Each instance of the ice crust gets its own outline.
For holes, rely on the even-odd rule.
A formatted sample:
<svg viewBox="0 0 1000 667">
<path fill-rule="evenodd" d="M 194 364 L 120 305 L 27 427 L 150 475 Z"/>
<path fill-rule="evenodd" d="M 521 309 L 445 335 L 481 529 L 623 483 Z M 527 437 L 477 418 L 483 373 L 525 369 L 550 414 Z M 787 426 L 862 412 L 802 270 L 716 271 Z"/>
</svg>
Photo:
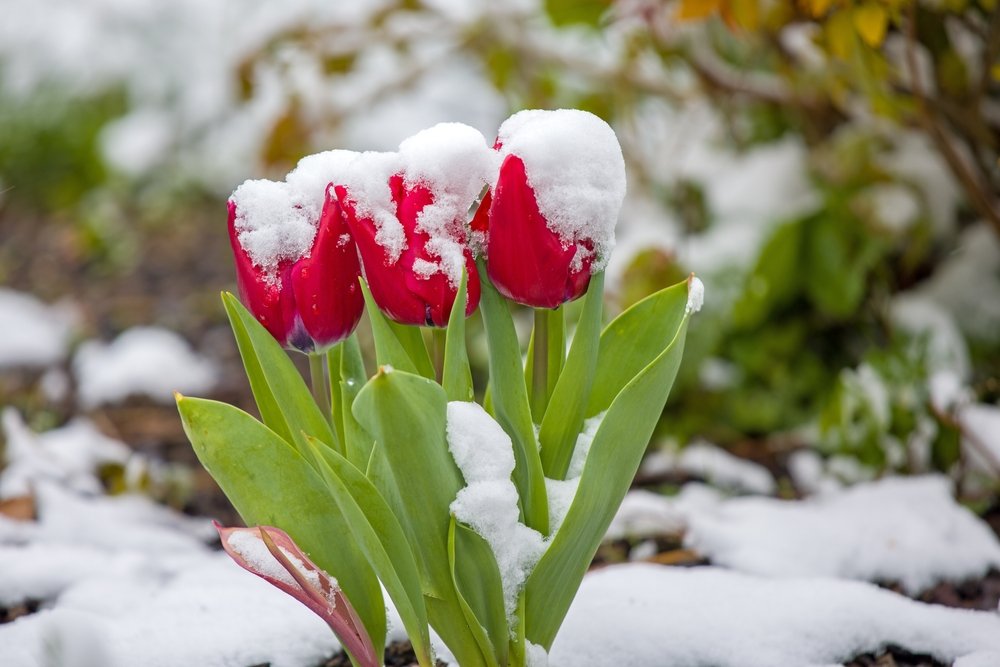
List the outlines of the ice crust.
<svg viewBox="0 0 1000 667">
<path fill-rule="evenodd" d="M 556 111 L 526 110 L 514 114 L 501 125 L 498 134 L 501 156 L 517 155 L 524 163 L 528 181 L 535 194 L 540 213 L 545 217 L 549 229 L 558 234 L 565 246 L 576 245 L 578 249 L 574 257 L 575 269 L 587 256 L 594 255 L 593 271 L 600 271 L 605 267 L 615 242 L 615 228 L 626 190 L 625 166 L 621 148 L 613 130 L 605 121 L 588 112 L 572 109 L 561 109 Z M 582 244 L 585 240 L 593 244 L 592 251 Z"/>
</svg>

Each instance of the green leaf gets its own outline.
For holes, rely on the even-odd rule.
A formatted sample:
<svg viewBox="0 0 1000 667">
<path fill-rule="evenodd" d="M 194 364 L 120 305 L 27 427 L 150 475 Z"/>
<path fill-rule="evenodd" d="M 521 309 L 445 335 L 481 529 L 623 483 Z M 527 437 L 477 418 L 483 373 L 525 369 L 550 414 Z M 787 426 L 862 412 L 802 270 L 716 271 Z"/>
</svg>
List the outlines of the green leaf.
<svg viewBox="0 0 1000 667">
<path fill-rule="evenodd" d="M 344 391 L 340 379 L 344 342 L 335 345 L 328 350 L 326 356 L 328 377 L 329 377 L 331 413 L 332 426 L 337 442 L 341 443 L 341 447 L 346 447 L 344 439 L 343 412 Z"/>
<path fill-rule="evenodd" d="M 489 665 L 507 665 L 509 636 L 500 575 L 492 550 L 481 536 L 458 522 L 452 517 L 449 533 L 449 560 L 453 581 L 466 621 Z"/>
<path fill-rule="evenodd" d="M 687 322 L 684 312 L 686 300 L 660 316 L 663 324 L 673 321 L 672 339 L 654 360 L 627 383 L 613 400 L 596 434 L 574 499 L 564 521 L 548 549 L 526 582 L 525 591 L 526 637 L 534 643 L 549 648 L 601 541 L 632 481 L 663 408 L 681 361 Z"/>
<path fill-rule="evenodd" d="M 521 501 L 525 524 L 544 534 L 548 535 L 548 507 L 541 462 L 535 436 L 521 361 L 520 348 L 508 306 L 490 282 L 484 267 L 480 262 L 481 295 L 480 308 L 485 326 L 489 348 L 489 369 L 493 407 L 498 421 L 514 442 L 515 466 L 513 479 Z"/>
<path fill-rule="evenodd" d="M 372 378 L 355 399 L 353 410 L 356 419 L 377 439 L 370 471 L 378 473 L 383 464 L 389 469 L 396 492 L 384 496 L 410 537 L 418 561 L 430 622 L 463 666 L 486 664 L 477 643 L 468 628 L 454 588 L 448 558 L 449 507 L 464 482 L 447 448 L 446 429 L 446 396 L 440 385 L 422 376 L 397 370 L 387 371 L 383 368 Z"/>
<path fill-rule="evenodd" d="M 325 442 L 334 442 L 334 435 L 329 423 L 315 402 L 310 391 L 302 377 L 284 350 L 271 335 L 232 294 L 226 293 L 222 298 L 230 320 L 258 408 L 265 425 L 287 441 L 302 449 L 305 445 L 303 433 L 316 437 Z"/>
<path fill-rule="evenodd" d="M 800 292 L 800 282 L 793 278 L 802 274 L 801 269 L 804 239 L 804 218 L 777 227 L 762 249 L 756 264 L 746 281 L 744 291 L 734 305 L 732 318 L 734 326 L 739 329 L 754 329 L 761 325 L 774 311 L 791 303 Z"/>
<path fill-rule="evenodd" d="M 371 456 L 374 442 L 373 438 L 357 421 L 351 409 L 356 397 L 368 380 L 368 376 L 357 337 L 356 333 L 343 342 L 339 375 L 343 406 L 341 416 L 345 437 L 344 441 L 347 459 L 361 470 L 365 469 Z"/>
<path fill-rule="evenodd" d="M 420 375 L 430 379 L 435 379 L 434 366 L 420 327 L 402 324 L 389 319 L 388 324 L 414 364 Z"/>
<path fill-rule="evenodd" d="M 389 321 L 382 313 L 375 302 L 368 286 L 364 280 L 359 278 L 366 304 L 366 308 L 371 325 L 376 351 L 376 358 L 379 366 L 391 366 L 396 369 L 410 373 L 420 373 L 416 365 L 397 336 Z"/>
<path fill-rule="evenodd" d="M 371 481 L 343 456 L 311 438 L 309 443 L 316 464 L 341 514 L 345 519 L 355 541 L 368 559 L 393 601 L 402 621 L 421 667 L 428 667 L 432 665 L 427 617 L 416 560 L 404 531 L 397 518 Z"/>
<path fill-rule="evenodd" d="M 625 385 L 657 357 L 672 340 L 684 316 L 687 302 L 687 285 L 683 282 L 653 294 L 638 302 L 622 313 L 609 324 L 601 334 L 597 366 L 586 416 L 594 416 L 606 410 Z"/>
<path fill-rule="evenodd" d="M 577 437 L 582 427 L 596 369 L 600 343 L 604 277 L 602 272 L 592 277 L 582 312 L 565 366 L 559 377 L 542 421 L 539 436 L 542 465 L 547 477 L 555 479 L 564 479 L 572 457 Z"/>
<path fill-rule="evenodd" d="M 545 0 L 545 11 L 554 25 L 559 27 L 568 25 L 581 24 L 596 28 L 600 25 L 600 20 L 610 5 L 610 0 Z"/>
<path fill-rule="evenodd" d="M 442 377 L 442 384 L 449 401 L 474 401 L 472 377 L 467 352 L 465 336 L 465 307 L 459 307 L 467 301 L 467 276 L 464 269 L 448 321 Z"/>
<path fill-rule="evenodd" d="M 248 414 L 232 406 L 220 402 L 178 396 L 177 403 L 185 431 L 201 463 L 217 482 L 247 525 L 272 525 L 285 530 L 318 565 L 338 578 L 346 596 L 352 602 L 376 646 L 383 645 L 386 629 L 384 604 L 378 579 L 364 555 L 353 541 L 344 538 L 350 529 L 342 515 L 330 509 L 334 502 L 325 484 L 302 455 L 288 442 Z"/>
</svg>

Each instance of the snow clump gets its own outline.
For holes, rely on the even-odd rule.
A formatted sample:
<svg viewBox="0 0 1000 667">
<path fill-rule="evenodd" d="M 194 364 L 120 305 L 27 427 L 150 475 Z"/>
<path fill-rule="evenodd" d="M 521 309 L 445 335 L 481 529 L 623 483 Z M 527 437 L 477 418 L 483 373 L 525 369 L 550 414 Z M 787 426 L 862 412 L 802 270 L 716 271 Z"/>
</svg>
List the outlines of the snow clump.
<svg viewBox="0 0 1000 667">
<path fill-rule="evenodd" d="M 525 581 L 545 550 L 545 540 L 539 532 L 520 523 L 517 490 L 510 478 L 515 464 L 511 440 L 498 423 L 476 403 L 453 401 L 447 405 L 447 437 L 449 449 L 466 482 L 466 486 L 460 490 L 450 508 L 457 519 L 474 529 L 491 547 L 499 567 L 507 615 L 512 616 L 516 611 L 518 594 Z"/>
</svg>

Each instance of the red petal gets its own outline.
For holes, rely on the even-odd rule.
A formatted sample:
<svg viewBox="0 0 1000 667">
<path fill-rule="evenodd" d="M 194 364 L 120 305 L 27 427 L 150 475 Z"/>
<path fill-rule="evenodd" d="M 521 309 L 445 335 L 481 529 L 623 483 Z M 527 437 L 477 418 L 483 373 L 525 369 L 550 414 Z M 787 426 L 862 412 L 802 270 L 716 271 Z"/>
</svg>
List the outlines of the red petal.
<svg viewBox="0 0 1000 667">
<path fill-rule="evenodd" d="M 291 283 L 294 291 L 296 307 L 306 330 L 318 348 L 325 348 L 347 338 L 357 325 L 364 307 L 363 297 L 358 282 L 360 271 L 356 245 L 350 234 L 341 206 L 335 197 L 327 196 L 320 219 L 317 235 L 309 256 L 296 262 L 291 272 Z"/>
<path fill-rule="evenodd" d="M 555 308 L 567 301 L 580 295 L 579 286 L 589 281 L 589 262 L 584 262 L 582 268 L 572 277 L 570 268 L 577 248 L 572 244 L 565 246 L 559 236 L 548 228 L 546 220 L 540 213 L 533 189 L 529 186 L 523 161 L 515 155 L 508 155 L 502 165 L 489 212 L 489 229 L 487 243 L 487 263 L 488 275 L 501 294 L 519 303 L 537 308 Z"/>
<path fill-rule="evenodd" d="M 294 298 L 289 285 L 287 266 L 279 266 L 279 276 L 276 282 L 269 282 L 263 271 L 256 267 L 246 251 L 240 245 L 235 227 L 235 221 L 237 212 L 235 202 L 228 201 L 228 229 L 236 267 L 238 289 L 242 302 L 266 329 L 285 347 L 289 346 L 295 324 L 295 313 Z"/>
</svg>

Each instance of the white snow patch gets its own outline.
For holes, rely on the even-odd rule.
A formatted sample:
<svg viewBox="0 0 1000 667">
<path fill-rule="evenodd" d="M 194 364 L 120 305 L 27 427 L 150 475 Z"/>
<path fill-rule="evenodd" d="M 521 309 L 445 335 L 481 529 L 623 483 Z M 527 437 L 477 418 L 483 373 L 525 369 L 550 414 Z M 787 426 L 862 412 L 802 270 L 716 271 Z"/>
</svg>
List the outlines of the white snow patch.
<svg viewBox="0 0 1000 667">
<path fill-rule="evenodd" d="M 88 408 L 120 401 L 131 395 L 142 394 L 160 402 L 170 402 L 174 391 L 185 393 L 203 393 L 211 391 L 218 379 L 218 370 L 212 361 L 195 353 L 184 339 L 174 332 L 158 327 L 134 327 L 122 333 L 110 345 L 90 340 L 82 345 L 73 359 L 73 368 L 77 378 L 79 399 L 82 406 Z"/>
<path fill-rule="evenodd" d="M 295 204 L 301 208 L 305 218 L 317 227 L 327 197 L 328 185 L 341 183 L 347 179 L 353 162 L 359 153 L 345 150 L 329 150 L 304 157 L 298 162 L 295 168 L 286 175 L 285 181 L 295 200 Z"/>
<path fill-rule="evenodd" d="M 87 418 L 77 417 L 61 428 L 37 434 L 29 429 L 15 408 L 5 408 L 2 413 L 3 432 L 6 444 L 2 451 L 4 465 L 0 471 L 0 499 L 29 495 L 34 485 L 43 480 L 54 481 L 76 492 L 98 493 L 103 490 L 95 472 L 103 464 L 126 464 L 132 452 L 125 444 L 104 435 Z"/>
<path fill-rule="evenodd" d="M 103 155 L 112 166 L 131 176 L 141 176 L 164 162 L 174 138 L 173 120 L 165 110 L 154 108 L 140 108 L 108 124 L 101 130 L 100 141 Z"/>
<path fill-rule="evenodd" d="M 358 219 L 372 219 L 376 230 L 375 241 L 385 250 L 387 263 L 395 263 L 407 245 L 404 229 L 397 216 L 390 186 L 390 178 L 401 171 L 402 163 L 399 153 L 367 151 L 359 154 L 352 164 L 341 185 L 346 189 L 347 201 L 353 202 Z"/>
<path fill-rule="evenodd" d="M 874 185 L 866 189 L 861 197 L 862 204 L 867 206 L 878 224 L 890 232 L 896 234 L 901 234 L 913 226 L 920 216 L 920 204 L 911 188 L 898 183 L 887 183 Z"/>
<path fill-rule="evenodd" d="M 692 667 L 772 667 L 779 664 L 800 667 L 831 667 L 862 654 L 875 652 L 891 644 L 916 653 L 928 653 L 945 662 L 978 651 L 1000 651 L 1000 618 L 994 613 L 965 611 L 923 604 L 865 583 L 818 579 L 773 580 L 712 568 L 674 568 L 640 563 L 603 568 L 586 577 L 549 654 L 551 667 L 606 667 L 610 665 L 684 665 Z"/>
<path fill-rule="evenodd" d="M 548 667 L 549 663 L 548 656 L 548 652 L 541 646 L 526 640 L 525 644 L 526 662 L 526 667 Z"/>
<path fill-rule="evenodd" d="M 501 156 L 516 155 L 524 162 L 528 183 L 534 191 L 540 212 L 546 220 L 549 229 L 559 235 L 564 246 L 577 245 L 574 263 L 580 263 L 589 256 L 594 255 L 594 271 L 600 271 L 605 267 L 614 245 L 614 232 L 626 190 L 625 165 L 618 139 L 610 126 L 595 115 L 575 109 L 561 109 L 556 111 L 526 110 L 514 114 L 501 125 L 498 132 Z M 594 245 L 591 251 L 582 244 L 588 240 Z"/>
<path fill-rule="evenodd" d="M 255 572 L 275 579 L 295 589 L 302 588 L 292 575 L 278 560 L 271 552 L 260 535 L 250 531 L 241 530 L 229 534 L 226 540 L 228 544 Z M 280 544 L 277 548 L 290 564 L 296 570 L 317 590 L 321 590 L 321 579 L 318 571 L 306 567 L 303 561 Z M 335 590 L 337 584 L 336 580 L 331 577 L 330 581 Z M 334 589 L 328 597 L 331 602 L 335 599 L 333 595 Z"/>
<path fill-rule="evenodd" d="M 963 449 L 972 465 L 988 474 L 994 478 L 998 475 L 998 464 L 1000 464 L 1000 407 L 986 404 L 968 404 L 960 407 L 957 411 L 957 418 L 966 434 L 963 443 Z M 976 439 L 974 444 L 969 442 L 972 438 Z"/>
<path fill-rule="evenodd" d="M 585 420 L 583 425 L 583 429 L 577 438 L 574 448 L 570 464 L 568 468 L 566 478 L 569 479 L 575 479 L 581 476 L 595 436 L 606 414 L 606 410 Z"/>
<path fill-rule="evenodd" d="M 318 219 L 310 216 L 307 208 L 301 206 L 294 190 L 284 181 L 278 182 L 262 179 L 245 181 L 231 194 L 231 200 L 236 206 L 235 228 L 240 245 L 246 251 L 253 263 L 273 279 L 283 262 L 300 260 L 311 250 L 318 226 Z"/>
<path fill-rule="evenodd" d="M 737 498 L 720 503 L 716 508 L 688 515 L 687 544 L 720 565 L 746 572 L 776 577 L 823 576 L 872 581 L 896 581 L 908 592 L 917 593 L 943 580 L 956 581 L 983 575 L 990 567 L 1000 567 L 1000 543 L 984 523 L 953 500 L 947 479 L 936 477 L 890 478 L 853 487 L 843 492 L 800 501 L 785 501 L 766 498 Z"/>
<path fill-rule="evenodd" d="M 627 538 L 631 539 L 659 535 L 681 535 L 688 526 L 689 517 L 714 508 L 721 502 L 722 496 L 720 492 L 710 487 L 696 483 L 687 483 L 676 496 L 670 497 L 641 489 L 628 492 L 607 531 L 605 538 L 611 540 Z"/>
<path fill-rule="evenodd" d="M 692 276 L 688 285 L 688 297 L 685 309 L 686 314 L 690 314 L 699 312 L 703 306 L 705 289 L 704 284 L 699 278 Z"/>
<path fill-rule="evenodd" d="M 0 287 L 0 346 L 0 367 L 43 367 L 60 361 L 65 355 L 76 318 L 71 307 L 64 305 L 48 306 L 30 295 L 7 288 Z"/>
<path fill-rule="evenodd" d="M 519 522 L 518 492 L 510 478 L 515 466 L 512 442 L 499 424 L 477 403 L 453 401 L 447 405 L 447 437 L 449 449 L 467 484 L 457 495 L 450 508 L 456 518 L 472 528 L 489 543 L 499 567 L 506 609 L 509 616 L 516 611 L 519 590 L 546 548 L 542 534 Z"/>
<path fill-rule="evenodd" d="M 893 325 L 912 336 L 925 336 L 927 340 L 928 366 L 931 371 L 946 371 L 955 373 L 961 378 L 968 378 L 971 371 L 968 349 L 963 335 L 954 318 L 942 304 L 920 293 L 909 292 L 895 296 L 890 303 L 890 317 Z"/>
<path fill-rule="evenodd" d="M 649 454 L 643 462 L 641 469 L 644 474 L 654 475 L 677 471 L 702 479 L 718 488 L 771 496 L 776 490 L 776 483 L 772 474 L 764 467 L 751 461 L 737 457 L 716 445 L 703 441 L 696 441 L 678 451 L 674 449 L 660 449 Z"/>
</svg>

